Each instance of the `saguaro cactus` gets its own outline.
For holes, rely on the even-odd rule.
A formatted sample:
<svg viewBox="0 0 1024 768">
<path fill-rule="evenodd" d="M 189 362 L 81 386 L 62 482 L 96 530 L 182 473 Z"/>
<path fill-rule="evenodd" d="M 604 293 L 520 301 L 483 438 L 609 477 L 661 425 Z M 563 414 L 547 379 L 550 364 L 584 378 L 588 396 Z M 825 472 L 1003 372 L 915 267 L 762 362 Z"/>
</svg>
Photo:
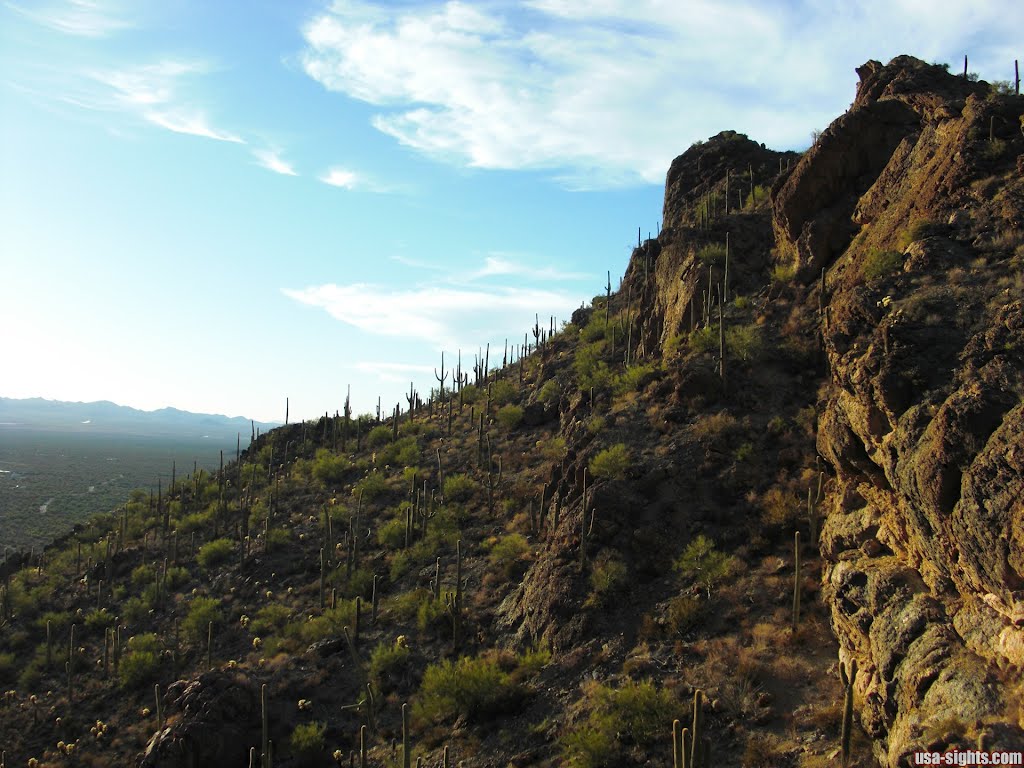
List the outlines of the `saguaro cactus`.
<svg viewBox="0 0 1024 768">
<path fill-rule="evenodd" d="M 850 664 L 848 673 L 845 664 L 840 663 L 840 671 L 841 679 L 845 687 L 845 693 L 841 737 L 841 747 L 842 767 L 846 768 L 850 764 L 854 694 L 854 683 L 857 670 L 857 662 L 854 658 Z"/>
</svg>

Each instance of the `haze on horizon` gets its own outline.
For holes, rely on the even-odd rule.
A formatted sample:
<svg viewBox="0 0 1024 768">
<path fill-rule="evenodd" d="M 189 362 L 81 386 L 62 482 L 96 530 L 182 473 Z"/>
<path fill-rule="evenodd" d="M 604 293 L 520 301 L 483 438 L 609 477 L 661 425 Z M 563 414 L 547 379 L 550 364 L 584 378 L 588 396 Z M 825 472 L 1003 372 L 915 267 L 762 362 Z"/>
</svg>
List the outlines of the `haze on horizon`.
<svg viewBox="0 0 1024 768">
<path fill-rule="evenodd" d="M 989 2 L 710 2 L 424 2 L 164 3 L 118 0 L 4 0 L 0 5 L 0 232 L 0 326 L 3 330 L 0 396 L 114 402 L 150 411 L 164 407 L 281 422 L 287 396 L 293 421 L 341 409 L 349 385 L 356 412 L 374 412 L 379 394 L 388 412 L 414 380 L 422 393 L 436 385 L 433 369 L 460 349 L 468 366 L 478 348 L 521 340 L 536 315 L 564 319 L 621 274 L 638 231 L 656 232 L 668 163 L 692 143 L 730 128 L 777 149 L 799 149 L 847 107 L 860 63 L 907 53 L 960 68 L 966 52 L 972 70 L 988 80 L 1010 79 L 1019 48 L 1015 3 Z"/>
</svg>

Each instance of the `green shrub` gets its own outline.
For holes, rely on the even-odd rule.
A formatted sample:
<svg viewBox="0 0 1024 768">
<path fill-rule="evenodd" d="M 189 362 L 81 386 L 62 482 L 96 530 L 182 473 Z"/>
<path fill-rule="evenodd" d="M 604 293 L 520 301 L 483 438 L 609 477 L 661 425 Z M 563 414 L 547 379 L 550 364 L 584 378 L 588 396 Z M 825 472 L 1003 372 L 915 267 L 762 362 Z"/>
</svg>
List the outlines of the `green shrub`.
<svg viewBox="0 0 1024 768">
<path fill-rule="evenodd" d="M 732 558 L 716 550 L 714 541 L 702 534 L 693 539 L 674 564 L 675 569 L 685 577 L 691 578 L 699 582 L 706 590 L 709 596 L 713 587 L 730 573 L 732 569 Z"/>
<path fill-rule="evenodd" d="M 550 379 L 543 384 L 536 398 L 541 402 L 548 404 L 557 403 L 560 399 L 561 395 L 561 391 L 559 386 L 555 379 Z"/>
<path fill-rule="evenodd" d="M 726 246 L 722 243 L 711 243 L 703 246 L 698 250 L 696 256 L 705 266 L 724 264 L 726 253 Z"/>
<path fill-rule="evenodd" d="M 122 657 L 119 667 L 119 675 L 122 686 L 128 688 L 135 688 L 153 681 L 159 670 L 159 645 L 156 634 L 148 633 L 130 638 L 127 644 L 127 654 Z"/>
<path fill-rule="evenodd" d="M 605 312 L 593 312 L 589 323 L 580 331 L 580 338 L 583 343 L 590 344 L 601 340 L 605 338 L 606 333 Z"/>
<path fill-rule="evenodd" d="M 795 278 L 797 270 L 795 264 L 791 263 L 787 264 L 778 264 L 773 267 L 771 273 L 771 280 L 775 283 L 789 283 Z"/>
<path fill-rule="evenodd" d="M 760 327 L 755 324 L 727 326 L 725 330 L 725 342 L 727 351 L 744 361 L 750 360 L 759 354 L 763 346 Z"/>
<path fill-rule="evenodd" d="M 0 683 L 8 684 L 14 681 L 16 677 L 16 672 L 15 657 L 13 653 L 0 653 Z"/>
<path fill-rule="evenodd" d="M 719 332 L 717 326 L 709 326 L 707 327 L 697 328 L 690 332 L 689 339 L 689 345 L 692 350 L 699 353 L 717 353 L 720 347 Z"/>
<path fill-rule="evenodd" d="M 381 424 L 370 430 L 366 437 L 366 443 L 368 447 L 375 448 L 386 445 L 391 441 L 392 433 L 392 429 L 390 426 Z"/>
<path fill-rule="evenodd" d="M 762 205 L 766 205 L 769 201 L 769 189 L 759 184 L 754 186 L 752 191 L 747 194 L 744 204 L 744 210 L 751 210 Z"/>
<path fill-rule="evenodd" d="M 275 603 L 266 606 L 260 609 L 251 620 L 249 628 L 252 634 L 258 636 L 266 636 L 275 634 L 290 621 L 292 612 L 287 606 Z"/>
<path fill-rule="evenodd" d="M 505 578 L 511 578 L 522 559 L 526 557 L 530 551 L 529 545 L 525 537 L 520 534 L 510 534 L 501 538 L 492 545 L 489 557 L 490 564 Z"/>
<path fill-rule="evenodd" d="M 406 645 L 395 643 L 390 644 L 382 642 L 377 645 L 370 655 L 369 668 L 369 679 L 379 690 L 387 692 L 398 687 L 400 679 L 409 669 L 411 653 Z"/>
<path fill-rule="evenodd" d="M 351 467 L 351 462 L 343 455 L 334 454 L 326 449 L 322 448 L 317 450 L 312 468 L 313 477 L 325 485 L 339 485 L 344 481 L 346 473 Z"/>
<path fill-rule="evenodd" d="M 415 465 L 419 462 L 421 454 L 416 436 L 409 435 L 402 438 L 378 451 L 376 465 L 379 469 L 389 465 L 407 467 Z"/>
<path fill-rule="evenodd" d="M 379 544 L 384 547 L 390 549 L 397 549 L 405 545 L 406 531 L 406 522 L 404 516 L 394 518 L 386 522 L 378 528 L 376 537 Z"/>
<path fill-rule="evenodd" d="M 588 604 L 599 607 L 605 605 L 625 585 L 628 571 L 624 563 L 615 557 L 603 551 L 594 562 L 590 575 L 590 581 L 592 592 L 587 600 Z"/>
<path fill-rule="evenodd" d="M 85 626 L 88 631 L 92 633 L 101 634 L 108 628 L 114 625 L 115 617 L 105 608 L 90 610 L 85 617 Z"/>
<path fill-rule="evenodd" d="M 325 740 L 326 724 L 319 722 L 311 722 L 297 725 L 292 732 L 289 741 L 292 753 L 303 761 L 311 761 L 321 757 L 325 749 Z"/>
<path fill-rule="evenodd" d="M 935 222 L 928 220 L 916 220 L 900 237 L 898 243 L 900 251 L 905 251 L 909 245 L 915 242 L 938 234 L 942 228 Z"/>
<path fill-rule="evenodd" d="M 601 359 L 602 350 L 600 345 L 590 345 L 577 350 L 574 362 L 574 368 L 576 372 L 578 385 L 583 392 L 592 388 L 602 390 L 610 386 L 613 379 L 613 374 L 607 363 Z"/>
<path fill-rule="evenodd" d="M 507 430 L 511 431 L 520 425 L 523 419 L 524 411 L 522 407 L 512 404 L 507 404 L 499 409 L 496 414 L 497 421 Z"/>
<path fill-rule="evenodd" d="M 629 682 L 618 690 L 597 683 L 589 687 L 587 697 L 592 703 L 592 710 L 585 723 L 563 736 L 562 746 L 567 765 L 573 768 L 610 768 L 624 764 L 624 752 L 635 745 L 649 746 L 661 738 L 667 723 L 671 723 L 679 708 L 667 692 L 657 690 L 649 680 L 638 683 Z"/>
<path fill-rule="evenodd" d="M 181 623 L 181 628 L 186 637 L 197 645 L 205 645 L 207 641 L 209 624 L 211 622 L 216 626 L 221 622 L 221 610 L 220 601 L 211 597 L 198 596 L 193 599 L 188 608 L 188 613 Z"/>
<path fill-rule="evenodd" d="M 137 587 L 141 587 L 153 583 L 156 579 L 156 570 L 153 565 L 144 563 L 138 566 L 132 571 L 130 579 L 132 584 Z"/>
<path fill-rule="evenodd" d="M 567 450 L 565 439 L 560 436 L 555 436 L 544 442 L 542 449 L 544 456 L 552 461 L 560 461 L 565 457 Z"/>
<path fill-rule="evenodd" d="M 862 275 L 865 280 L 873 280 L 896 272 L 902 265 L 903 257 L 900 252 L 892 250 L 875 250 L 870 251 L 862 267 Z"/>
<path fill-rule="evenodd" d="M 508 404 L 517 398 L 518 392 L 516 385 L 511 381 L 507 379 L 503 379 L 495 382 L 491 385 L 491 400 L 499 406 Z"/>
<path fill-rule="evenodd" d="M 362 494 L 364 501 L 373 499 L 381 495 L 387 491 L 387 487 L 386 480 L 383 474 L 377 471 L 373 471 L 353 485 L 353 495 L 356 496 Z"/>
<path fill-rule="evenodd" d="M 430 593 L 426 591 L 426 595 L 422 595 L 418 604 L 416 614 L 417 627 L 422 633 L 430 628 L 435 627 L 443 622 L 447 622 L 447 612 L 444 603 L 440 600 L 434 599 Z"/>
<path fill-rule="evenodd" d="M 477 487 L 477 483 L 467 475 L 457 473 L 446 476 L 443 485 L 443 493 L 445 500 L 454 501 L 464 501 L 470 498 L 473 494 Z"/>
<path fill-rule="evenodd" d="M 200 566 L 205 570 L 209 570 L 231 559 L 235 553 L 236 545 L 232 540 L 225 538 L 220 538 L 209 542 L 201 546 L 197 553 L 197 560 Z"/>
<path fill-rule="evenodd" d="M 624 477 L 631 464 L 630 456 L 625 444 L 619 443 L 604 450 L 593 456 L 588 464 L 591 476 L 597 479 L 620 479 Z"/>
<path fill-rule="evenodd" d="M 652 363 L 648 364 L 635 364 L 627 367 L 623 373 L 616 377 L 613 388 L 613 391 L 618 395 L 637 390 L 648 381 L 651 376 L 656 369 L 656 365 Z"/>
<path fill-rule="evenodd" d="M 520 689 L 511 682 L 510 674 L 502 669 L 495 660 L 484 658 L 467 658 L 454 662 L 448 660 L 428 666 L 425 671 L 417 700 L 413 708 L 414 717 L 422 723 L 435 723 L 462 716 L 471 721 L 479 721 L 508 710 L 518 697 Z"/>
<path fill-rule="evenodd" d="M 668 628 L 673 632 L 679 635 L 685 635 L 699 624 L 704 616 L 705 602 L 694 596 L 688 595 L 681 595 L 669 601 L 666 619 Z"/>
</svg>

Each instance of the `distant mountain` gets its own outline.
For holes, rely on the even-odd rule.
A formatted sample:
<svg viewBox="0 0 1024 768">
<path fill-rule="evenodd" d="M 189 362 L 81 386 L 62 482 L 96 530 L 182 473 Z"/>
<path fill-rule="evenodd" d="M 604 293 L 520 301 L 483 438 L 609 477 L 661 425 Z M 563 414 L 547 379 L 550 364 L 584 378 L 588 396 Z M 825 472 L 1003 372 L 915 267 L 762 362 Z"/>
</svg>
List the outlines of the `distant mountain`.
<svg viewBox="0 0 1024 768">
<path fill-rule="evenodd" d="M 148 436 L 205 437 L 221 440 L 239 433 L 250 436 L 253 426 L 263 432 L 279 425 L 275 423 L 255 422 L 243 417 L 193 413 L 169 407 L 153 411 L 145 411 L 104 401 L 86 403 L 49 400 L 41 398 L 17 399 L 0 397 L 0 430 L 19 429 L 84 432 Z"/>
</svg>

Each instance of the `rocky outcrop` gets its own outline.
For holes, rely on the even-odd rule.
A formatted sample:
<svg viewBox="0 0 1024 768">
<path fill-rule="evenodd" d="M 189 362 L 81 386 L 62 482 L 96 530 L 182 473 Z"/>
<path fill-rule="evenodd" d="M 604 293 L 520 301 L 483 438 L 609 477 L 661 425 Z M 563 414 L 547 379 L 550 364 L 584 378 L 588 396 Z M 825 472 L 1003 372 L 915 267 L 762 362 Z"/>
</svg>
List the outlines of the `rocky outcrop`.
<svg viewBox="0 0 1024 768">
<path fill-rule="evenodd" d="M 139 764 L 140 768 L 189 768 L 220 765 L 227 766 L 248 764 L 250 746 L 259 744 L 261 739 L 259 694 L 256 685 L 241 673 L 233 674 L 222 671 L 211 671 L 191 681 L 179 681 L 170 686 L 164 698 L 168 725 L 152 737 Z"/>
<path fill-rule="evenodd" d="M 773 220 L 779 256 L 807 280 L 825 271 L 826 311 L 821 321 L 832 382 L 819 420 L 818 447 L 836 472 L 820 546 L 827 561 L 823 585 L 844 659 L 856 657 L 861 671 L 855 686 L 862 724 L 875 739 L 875 754 L 884 765 L 904 765 L 911 750 L 953 746 L 1019 747 L 1024 741 L 1018 700 L 1024 654 L 1024 305 L 1019 275 L 1024 251 L 1024 185 L 1015 167 L 1024 145 L 1017 128 L 1024 98 L 996 95 L 987 84 L 951 76 L 942 68 L 902 56 L 885 66 L 873 61 L 858 70 L 862 80 L 852 109 L 833 123 L 774 193 Z"/>
</svg>

